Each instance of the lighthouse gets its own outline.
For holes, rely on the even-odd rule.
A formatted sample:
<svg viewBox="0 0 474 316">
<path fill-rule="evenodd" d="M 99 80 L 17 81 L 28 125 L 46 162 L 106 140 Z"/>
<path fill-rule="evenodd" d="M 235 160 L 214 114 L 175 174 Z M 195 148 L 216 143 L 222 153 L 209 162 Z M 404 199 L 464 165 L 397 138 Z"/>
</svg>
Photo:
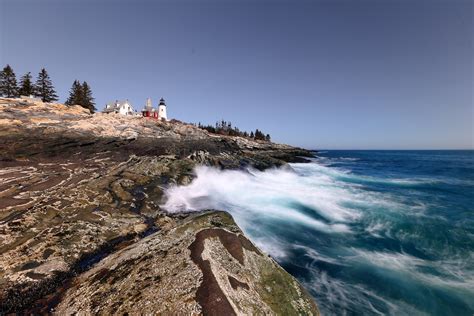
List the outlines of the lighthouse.
<svg viewBox="0 0 474 316">
<path fill-rule="evenodd" d="M 161 98 L 158 107 L 158 118 L 161 119 L 167 120 L 166 106 L 165 101 L 163 98 Z"/>
</svg>

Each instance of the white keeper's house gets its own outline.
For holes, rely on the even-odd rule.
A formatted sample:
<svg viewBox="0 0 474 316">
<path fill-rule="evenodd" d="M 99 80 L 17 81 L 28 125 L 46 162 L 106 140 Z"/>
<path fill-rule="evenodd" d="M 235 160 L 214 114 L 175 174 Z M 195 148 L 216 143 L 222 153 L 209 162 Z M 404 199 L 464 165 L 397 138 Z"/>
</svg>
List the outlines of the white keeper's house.
<svg viewBox="0 0 474 316">
<path fill-rule="evenodd" d="M 101 112 L 106 113 L 117 113 L 123 115 L 136 115 L 136 113 L 130 101 L 126 100 L 122 100 L 122 101 L 117 100 L 114 102 L 107 103 L 103 111 Z"/>
</svg>

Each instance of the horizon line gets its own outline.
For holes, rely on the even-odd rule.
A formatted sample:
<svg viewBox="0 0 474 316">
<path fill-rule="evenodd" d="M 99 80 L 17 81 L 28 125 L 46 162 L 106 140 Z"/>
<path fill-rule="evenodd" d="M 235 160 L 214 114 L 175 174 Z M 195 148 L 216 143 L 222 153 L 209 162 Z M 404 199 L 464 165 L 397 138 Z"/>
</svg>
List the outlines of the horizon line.
<svg viewBox="0 0 474 316">
<path fill-rule="evenodd" d="M 429 149 L 353 149 L 355 148 L 349 149 L 341 149 L 343 148 L 337 149 L 330 149 L 324 148 L 318 149 L 314 149 L 304 148 L 310 151 L 474 151 L 474 148 L 464 148 L 448 149 L 444 148 L 440 149 L 439 148 Z"/>
</svg>

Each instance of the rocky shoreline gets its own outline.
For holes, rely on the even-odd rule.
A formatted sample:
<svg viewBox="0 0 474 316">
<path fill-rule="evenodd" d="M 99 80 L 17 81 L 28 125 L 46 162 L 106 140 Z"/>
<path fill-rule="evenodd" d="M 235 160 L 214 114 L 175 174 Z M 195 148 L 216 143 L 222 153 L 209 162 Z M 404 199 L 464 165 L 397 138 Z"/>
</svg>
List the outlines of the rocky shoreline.
<svg viewBox="0 0 474 316">
<path fill-rule="evenodd" d="M 0 313 L 47 313 L 70 314 L 77 312 L 96 314 L 124 313 L 233 314 L 265 313 L 270 314 L 318 314 L 317 306 L 298 282 L 248 241 L 227 213 L 215 211 L 192 213 L 169 214 L 160 208 L 164 189 L 171 184 L 186 185 L 192 181 L 194 167 L 201 164 L 227 169 L 253 167 L 261 170 L 284 165 L 288 162 L 302 162 L 313 155 L 306 150 L 285 145 L 210 134 L 194 126 L 177 121 L 163 122 L 135 117 L 126 117 L 113 114 L 91 114 L 82 107 L 0 98 Z"/>
</svg>

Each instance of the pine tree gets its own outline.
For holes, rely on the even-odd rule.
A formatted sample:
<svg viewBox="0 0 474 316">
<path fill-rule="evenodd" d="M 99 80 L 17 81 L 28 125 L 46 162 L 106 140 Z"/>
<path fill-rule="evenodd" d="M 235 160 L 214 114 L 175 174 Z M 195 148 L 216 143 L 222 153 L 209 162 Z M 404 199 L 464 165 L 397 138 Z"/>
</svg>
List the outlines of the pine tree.
<svg viewBox="0 0 474 316">
<path fill-rule="evenodd" d="M 265 136 L 265 140 L 269 142 L 271 141 L 271 137 L 270 134 L 268 134 Z"/>
<path fill-rule="evenodd" d="M 20 81 L 19 92 L 18 94 L 21 96 L 27 96 L 34 95 L 34 87 L 32 83 L 32 80 L 31 73 L 29 72 L 27 73 L 21 77 Z"/>
<path fill-rule="evenodd" d="M 82 106 L 90 110 L 91 113 L 94 113 L 96 109 L 95 108 L 94 98 L 92 96 L 92 92 L 88 84 L 84 81 L 82 85 L 83 102 Z"/>
<path fill-rule="evenodd" d="M 72 85 L 69 96 L 65 103 L 65 104 L 70 106 L 73 105 L 82 105 L 84 104 L 84 100 L 83 91 L 81 83 L 77 80 L 75 80 Z"/>
<path fill-rule="evenodd" d="M 35 96 L 41 98 L 43 102 L 48 102 L 57 101 L 58 97 L 47 72 L 44 68 L 39 72 L 35 85 Z"/>
<path fill-rule="evenodd" d="M 15 74 L 10 66 L 11 65 L 6 65 L 0 73 L 0 95 L 1 95 L 8 98 L 18 97 L 18 90 L 16 78 Z"/>
<path fill-rule="evenodd" d="M 256 139 L 254 140 L 265 140 L 265 136 L 264 133 L 257 129 L 256 129 L 254 138 Z"/>
</svg>

